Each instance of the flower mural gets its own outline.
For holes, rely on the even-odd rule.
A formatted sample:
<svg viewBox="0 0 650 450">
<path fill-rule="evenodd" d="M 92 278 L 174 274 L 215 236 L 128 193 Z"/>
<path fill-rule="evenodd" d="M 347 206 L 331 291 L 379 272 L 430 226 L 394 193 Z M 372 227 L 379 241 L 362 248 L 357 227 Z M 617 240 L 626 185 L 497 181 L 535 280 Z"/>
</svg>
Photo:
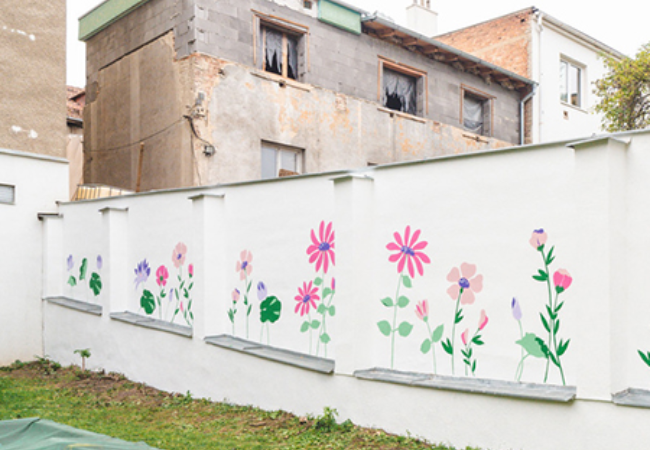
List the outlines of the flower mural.
<svg viewBox="0 0 650 450">
<path fill-rule="evenodd" d="M 477 359 L 475 358 L 474 347 L 472 346 L 480 346 L 484 345 L 480 332 L 486 327 L 488 320 L 485 310 L 482 310 L 479 318 L 478 326 L 474 334 L 471 337 L 467 328 L 461 335 L 461 340 L 464 346 L 461 352 L 465 366 L 465 375 L 467 376 L 469 371 L 474 377 L 477 366 Z"/>
<path fill-rule="evenodd" d="M 483 279 L 482 275 L 476 275 L 477 270 L 476 265 L 465 262 L 461 264 L 460 268 L 455 267 L 451 269 L 447 276 L 447 281 L 454 283 L 447 289 L 447 295 L 456 302 L 454 317 L 451 328 L 451 336 L 442 342 L 443 349 L 451 356 L 451 360 L 452 374 L 455 374 L 455 355 L 456 349 L 455 344 L 456 330 L 456 326 L 463 321 L 464 317 L 461 305 L 472 305 L 476 299 L 476 294 L 482 291 L 483 285 Z"/>
<path fill-rule="evenodd" d="M 260 337 L 260 342 L 262 342 L 264 330 L 267 332 L 267 345 L 270 345 L 270 324 L 277 322 L 280 318 L 282 309 L 282 305 L 280 301 L 276 296 L 268 295 L 268 290 L 266 286 L 263 282 L 259 282 L 257 286 L 257 295 L 260 302 L 260 320 L 261 324 Z"/>
<path fill-rule="evenodd" d="M 309 263 L 314 265 L 315 270 L 317 274 L 313 282 L 314 286 L 322 288 L 322 300 L 315 311 L 321 316 L 320 320 L 311 321 L 311 324 L 317 328 L 301 326 L 302 332 L 310 331 L 310 355 L 312 351 L 311 340 L 312 329 L 318 330 L 318 339 L 316 343 L 315 355 L 319 355 L 322 346 L 324 356 L 327 357 L 328 344 L 332 340 L 327 330 L 327 318 L 335 316 L 336 309 L 333 303 L 335 292 L 335 282 L 333 277 L 331 278 L 330 287 L 326 287 L 326 277 L 329 271 L 335 264 L 335 233 L 332 222 L 321 221 L 318 230 L 318 236 L 313 228 L 310 233 L 311 243 L 307 248 L 306 252 L 309 257 Z"/>
<path fill-rule="evenodd" d="M 172 260 L 173 264 L 177 269 L 184 265 L 187 252 L 187 247 L 184 243 L 180 242 L 175 246 L 172 255 Z"/>
<path fill-rule="evenodd" d="M 567 269 L 559 269 L 554 272 L 551 283 L 550 266 L 556 258 L 554 254 L 555 247 L 553 245 L 547 253 L 546 246 L 549 235 L 542 229 L 534 229 L 528 243 L 540 254 L 544 267 L 531 277 L 537 281 L 546 285 L 547 297 L 547 303 L 540 314 L 540 319 L 543 327 L 547 334 L 546 340 L 532 333 L 524 333 L 521 324 L 521 309 L 517 302 L 513 299 L 512 307 L 513 317 L 519 322 L 521 339 L 515 342 L 527 353 L 521 357 L 515 378 L 520 379 L 523 373 L 523 361 L 530 356 L 546 359 L 546 366 L 543 381 L 547 383 L 551 364 L 558 368 L 563 386 L 566 382 L 561 359 L 569 347 L 570 339 L 565 341 L 559 338 L 560 322 L 559 315 L 565 301 L 560 301 L 560 296 L 571 286 L 573 279 Z"/>
<path fill-rule="evenodd" d="M 150 275 L 151 270 L 148 263 L 146 259 L 139 262 L 134 270 L 135 277 L 134 282 L 136 291 L 140 285 L 146 283 Z"/>
<path fill-rule="evenodd" d="M 236 272 L 240 272 L 240 280 L 244 280 L 251 275 L 252 271 L 252 262 L 253 256 L 251 252 L 247 250 L 243 250 L 240 256 L 240 260 L 236 264 Z"/>
<path fill-rule="evenodd" d="M 299 294 L 295 296 L 295 300 L 298 302 L 295 308 L 296 313 L 300 312 L 301 317 L 310 312 L 310 307 L 316 310 L 316 301 L 320 300 L 320 296 L 318 294 L 318 287 L 314 286 L 310 280 L 309 284 L 303 281 L 303 287 L 298 289 Z"/>
<path fill-rule="evenodd" d="M 80 282 L 88 278 L 88 287 L 95 297 L 99 296 L 103 287 L 101 277 L 98 272 L 100 271 L 103 265 L 103 260 L 100 254 L 98 255 L 96 261 L 97 272 L 92 272 L 91 277 L 87 277 L 89 265 L 87 258 L 83 258 L 80 266 L 78 278 L 72 274 L 68 275 L 67 285 L 70 285 L 71 289 L 82 283 Z M 71 253 L 66 259 L 66 266 L 67 272 L 71 272 L 74 267 L 74 258 Z"/>
<path fill-rule="evenodd" d="M 393 232 L 394 241 L 386 245 L 386 249 L 394 253 L 389 256 L 389 262 L 397 263 L 398 280 L 395 298 L 386 297 L 380 301 L 385 307 L 393 309 L 392 323 L 385 319 L 377 323 L 379 330 L 383 335 L 391 338 L 391 370 L 394 366 L 395 342 L 396 333 L 403 337 L 409 336 L 413 328 L 411 323 L 403 321 L 397 326 L 397 315 L 398 309 L 407 307 L 411 301 L 405 296 L 400 294 L 401 287 L 411 288 L 416 269 L 418 274 L 422 276 L 424 272 L 423 264 L 430 264 L 430 259 L 423 251 L 428 245 L 427 241 L 419 241 L 421 231 L 417 230 L 411 235 L 411 226 L 406 226 L 403 236 L 398 232 Z"/>
<path fill-rule="evenodd" d="M 426 299 L 416 303 L 415 315 L 427 325 L 428 333 L 428 337 L 421 343 L 420 350 L 423 354 L 427 354 L 430 350 L 432 352 L 433 362 L 433 373 L 437 375 L 437 365 L 435 348 L 437 343 L 440 342 L 444 331 L 444 325 L 441 324 L 432 331 L 429 319 L 429 303 Z"/>
<path fill-rule="evenodd" d="M 252 303 L 249 302 L 249 296 L 253 281 L 248 279 L 251 274 L 253 269 L 252 263 L 253 257 L 251 252 L 247 250 L 243 250 L 240 254 L 240 258 L 236 263 L 235 272 L 238 272 L 240 276 L 240 280 L 244 280 L 243 293 L 243 304 L 246 314 L 246 338 L 249 339 L 249 317 L 252 311 Z M 231 308 L 228 313 L 234 329 L 234 320 L 236 312 L 236 308 Z"/>
<path fill-rule="evenodd" d="M 240 298 L 241 294 L 239 290 L 235 288 L 231 294 L 232 305 L 227 314 L 231 323 L 232 327 L 232 334 L 235 335 L 235 318 L 237 311 L 237 304 Z"/>
<path fill-rule="evenodd" d="M 189 327 L 193 326 L 194 316 L 191 308 L 193 301 L 191 295 L 191 291 L 194 285 L 193 279 L 194 273 L 193 264 L 189 264 L 188 269 L 188 279 L 183 278 L 182 269 L 186 261 L 186 255 L 188 251 L 187 246 L 180 241 L 175 247 L 172 254 L 172 262 L 179 272 L 177 276 L 179 286 L 173 290 L 176 301 L 176 306 L 171 321 L 172 323 L 179 312 Z"/>
<path fill-rule="evenodd" d="M 167 267 L 161 264 L 156 271 L 156 283 L 159 287 L 160 291 L 156 297 L 156 301 L 158 306 L 159 318 L 162 319 L 163 315 L 163 301 L 167 295 L 165 287 L 169 278 L 169 273 Z"/>
</svg>

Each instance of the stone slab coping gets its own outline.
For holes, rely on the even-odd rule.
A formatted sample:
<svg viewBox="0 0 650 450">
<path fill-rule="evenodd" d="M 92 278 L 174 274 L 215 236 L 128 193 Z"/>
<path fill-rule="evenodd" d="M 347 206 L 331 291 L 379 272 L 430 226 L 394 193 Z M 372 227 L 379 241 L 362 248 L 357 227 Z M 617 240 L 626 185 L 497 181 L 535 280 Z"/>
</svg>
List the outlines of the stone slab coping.
<svg viewBox="0 0 650 450">
<path fill-rule="evenodd" d="M 625 389 L 627 390 L 612 394 L 612 402 L 618 405 L 650 408 L 650 390 L 631 388 Z"/>
<path fill-rule="evenodd" d="M 94 315 L 101 316 L 103 311 L 103 309 L 101 305 L 91 303 L 83 301 L 77 300 L 68 297 L 60 296 L 55 297 L 47 297 L 42 299 L 50 303 Z"/>
<path fill-rule="evenodd" d="M 188 326 L 176 324 L 154 318 L 143 316 L 130 312 L 119 312 L 115 313 L 111 313 L 109 318 L 134 325 L 157 330 L 174 334 L 190 338 L 193 336 L 193 329 Z"/>
<path fill-rule="evenodd" d="M 575 386 L 563 386 L 484 379 L 443 376 L 423 373 L 405 372 L 381 368 L 374 368 L 370 369 L 354 371 L 354 376 L 359 379 L 392 383 L 425 388 L 475 393 L 489 395 L 556 402 L 569 402 L 575 399 L 577 390 Z"/>
<path fill-rule="evenodd" d="M 229 335 L 224 334 L 222 335 L 205 337 L 206 343 L 270 360 L 326 374 L 330 374 L 334 372 L 335 364 L 334 360 L 309 355 L 258 343 Z"/>
</svg>

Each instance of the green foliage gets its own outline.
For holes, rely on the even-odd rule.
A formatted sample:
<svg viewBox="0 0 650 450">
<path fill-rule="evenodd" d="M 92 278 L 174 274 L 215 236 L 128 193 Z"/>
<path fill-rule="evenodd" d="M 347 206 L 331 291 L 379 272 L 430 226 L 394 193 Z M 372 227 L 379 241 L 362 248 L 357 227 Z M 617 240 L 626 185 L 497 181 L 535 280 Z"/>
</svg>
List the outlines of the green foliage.
<svg viewBox="0 0 650 450">
<path fill-rule="evenodd" d="M 103 286 L 102 283 L 101 278 L 98 273 L 93 272 L 90 279 L 89 284 L 90 289 L 92 290 L 95 296 L 99 295 L 101 291 Z"/>
<path fill-rule="evenodd" d="M 384 320 L 377 323 L 378 327 L 380 331 L 383 335 L 388 336 L 390 335 L 392 330 L 391 326 L 389 322 L 385 320 Z"/>
<path fill-rule="evenodd" d="M 89 348 L 85 348 L 87 349 L 78 349 L 73 352 L 74 354 L 78 354 L 79 355 L 83 358 L 87 358 L 91 357 L 91 353 Z"/>
<path fill-rule="evenodd" d="M 73 276 L 69 276 L 67 284 L 68 284 L 73 287 L 77 285 L 77 281 L 75 277 Z"/>
<path fill-rule="evenodd" d="M 261 302 L 260 307 L 260 321 L 263 323 L 267 322 L 274 323 L 280 318 L 282 306 L 280 301 L 277 297 L 273 296 L 268 296 L 265 300 Z"/>
<path fill-rule="evenodd" d="M 338 416 L 338 412 L 335 408 L 331 408 L 326 406 L 323 411 L 323 415 L 316 418 L 313 427 L 317 430 L 324 432 L 331 432 L 337 429 L 338 425 L 336 421 L 336 417 Z"/>
<path fill-rule="evenodd" d="M 87 258 L 84 258 L 82 261 L 80 268 L 79 277 L 79 281 L 84 280 L 86 276 L 88 266 L 88 262 Z"/>
<path fill-rule="evenodd" d="M 144 309 L 146 314 L 151 315 L 155 311 L 156 305 L 155 299 L 152 293 L 148 290 L 144 290 L 140 300 L 140 306 Z"/>
<path fill-rule="evenodd" d="M 601 79 L 596 81 L 594 92 L 600 99 L 594 110 L 603 114 L 602 126 L 605 131 L 611 132 L 641 129 L 650 126 L 650 43 L 642 46 L 634 58 L 626 57 L 620 60 L 610 56 L 603 56 L 605 66 L 610 71 Z"/>
<path fill-rule="evenodd" d="M 547 358 L 548 352 L 549 354 L 548 348 L 543 340 L 532 333 L 528 333 L 520 340 L 516 341 L 517 344 L 524 348 L 525 351 L 532 356 L 538 358 Z M 568 348 L 568 341 L 567 346 Z"/>
</svg>

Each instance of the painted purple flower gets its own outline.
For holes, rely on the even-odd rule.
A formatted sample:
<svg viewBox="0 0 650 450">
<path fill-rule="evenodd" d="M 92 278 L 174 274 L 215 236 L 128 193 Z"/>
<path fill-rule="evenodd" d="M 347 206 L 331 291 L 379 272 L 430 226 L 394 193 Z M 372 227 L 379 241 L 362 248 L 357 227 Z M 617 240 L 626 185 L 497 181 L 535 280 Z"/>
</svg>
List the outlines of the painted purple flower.
<svg viewBox="0 0 650 450">
<path fill-rule="evenodd" d="M 331 290 L 334 291 L 336 290 L 336 282 L 334 276 L 331 280 Z"/>
<path fill-rule="evenodd" d="M 136 291 L 140 284 L 145 283 L 148 279 L 151 270 L 147 261 L 145 259 L 138 263 L 136 268 L 134 272 L 136 276 L 134 281 Z"/>
<path fill-rule="evenodd" d="M 522 317 L 522 311 L 520 305 L 520 304 L 516 298 L 512 298 L 511 306 L 512 314 L 515 320 L 520 321 Z"/>
<path fill-rule="evenodd" d="M 264 283 L 263 282 L 259 282 L 257 286 L 257 294 L 259 301 L 264 301 L 267 297 L 267 289 Z"/>
<path fill-rule="evenodd" d="M 547 240 L 547 233 L 542 229 L 537 229 L 533 231 L 533 232 L 529 242 L 532 246 L 538 250 L 541 250 Z"/>
<path fill-rule="evenodd" d="M 70 271 L 74 266 L 74 260 L 72 255 L 69 255 L 66 261 L 67 261 L 67 270 Z"/>
<path fill-rule="evenodd" d="M 412 279 L 415 275 L 415 267 L 421 276 L 423 275 L 423 263 L 429 264 L 430 260 L 428 256 L 422 252 L 429 244 L 425 241 L 417 242 L 422 231 L 416 230 L 411 236 L 411 228 L 407 225 L 403 237 L 397 232 L 394 233 L 395 242 L 388 243 L 386 247 L 388 250 L 396 252 L 389 257 L 389 262 L 398 262 L 397 272 L 401 274 L 406 267 Z"/>
<path fill-rule="evenodd" d="M 98 271 L 99 270 L 101 270 L 103 266 L 103 259 L 100 254 L 99 256 L 98 254 L 96 263 Z"/>
</svg>

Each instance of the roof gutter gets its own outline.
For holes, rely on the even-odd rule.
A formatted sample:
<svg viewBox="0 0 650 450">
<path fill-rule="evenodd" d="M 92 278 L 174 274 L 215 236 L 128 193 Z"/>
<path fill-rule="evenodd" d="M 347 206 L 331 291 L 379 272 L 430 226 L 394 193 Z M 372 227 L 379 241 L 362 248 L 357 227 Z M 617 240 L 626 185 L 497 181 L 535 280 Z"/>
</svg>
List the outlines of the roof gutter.
<svg viewBox="0 0 650 450">
<path fill-rule="evenodd" d="M 380 17 L 375 13 L 368 16 L 362 17 L 362 23 L 371 22 L 375 22 L 427 43 L 440 49 L 453 54 L 502 74 L 510 78 L 521 82 L 531 86 L 537 85 L 537 83 L 529 79 L 495 65 L 469 54 L 431 38 L 425 36 Z"/>
</svg>

